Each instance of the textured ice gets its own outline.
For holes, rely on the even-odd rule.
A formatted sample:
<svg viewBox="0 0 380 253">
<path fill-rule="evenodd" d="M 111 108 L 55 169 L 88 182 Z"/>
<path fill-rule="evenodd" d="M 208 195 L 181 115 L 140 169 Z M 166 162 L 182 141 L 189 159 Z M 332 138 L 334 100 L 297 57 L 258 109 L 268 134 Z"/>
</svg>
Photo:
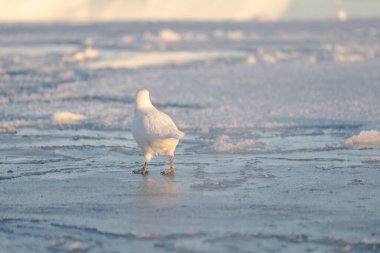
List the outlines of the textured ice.
<svg viewBox="0 0 380 253">
<path fill-rule="evenodd" d="M 228 135 L 221 135 L 215 139 L 214 143 L 209 147 L 207 151 L 213 153 L 252 153 L 252 151 L 263 149 L 265 146 L 265 144 L 257 141 L 253 139 L 248 139 L 240 140 L 233 142 Z"/>
</svg>

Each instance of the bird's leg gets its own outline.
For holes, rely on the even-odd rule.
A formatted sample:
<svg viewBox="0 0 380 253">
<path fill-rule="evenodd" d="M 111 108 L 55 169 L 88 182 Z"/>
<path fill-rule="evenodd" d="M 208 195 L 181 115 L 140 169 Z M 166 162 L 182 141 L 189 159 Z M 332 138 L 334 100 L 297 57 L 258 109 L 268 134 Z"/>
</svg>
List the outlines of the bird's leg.
<svg viewBox="0 0 380 253">
<path fill-rule="evenodd" d="M 170 163 L 170 168 L 165 170 L 160 173 L 163 175 L 174 175 L 174 170 L 175 172 L 174 165 L 174 155 L 169 155 Z"/>
<path fill-rule="evenodd" d="M 174 174 L 174 155 L 170 155 L 169 157 L 170 161 L 170 168 L 173 172 Z"/>
<path fill-rule="evenodd" d="M 142 174 L 144 175 L 149 173 L 149 171 L 147 167 L 147 162 L 145 159 L 143 168 L 135 170 L 133 170 L 133 173 L 136 174 Z"/>
</svg>

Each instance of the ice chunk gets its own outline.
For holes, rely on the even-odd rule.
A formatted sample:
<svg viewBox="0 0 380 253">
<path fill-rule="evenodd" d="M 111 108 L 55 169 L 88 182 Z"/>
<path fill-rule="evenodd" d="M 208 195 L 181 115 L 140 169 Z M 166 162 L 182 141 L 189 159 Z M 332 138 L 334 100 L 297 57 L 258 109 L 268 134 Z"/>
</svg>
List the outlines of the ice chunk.
<svg viewBox="0 0 380 253">
<path fill-rule="evenodd" d="M 229 40 L 236 41 L 240 41 L 245 39 L 245 35 L 242 31 L 238 30 L 234 31 L 230 31 L 227 33 L 227 37 Z"/>
<path fill-rule="evenodd" d="M 270 54 L 266 54 L 268 53 L 262 55 L 262 61 L 266 63 L 273 64 L 277 63 L 277 59 L 273 56 Z"/>
<path fill-rule="evenodd" d="M 9 134 L 16 133 L 16 129 L 14 125 L 8 122 L 5 122 L 0 124 L 0 134 Z"/>
<path fill-rule="evenodd" d="M 371 164 L 376 164 L 380 163 L 380 156 L 376 157 L 372 157 L 363 161 L 362 162 L 362 163 Z"/>
<path fill-rule="evenodd" d="M 87 117 L 83 115 L 69 112 L 64 111 L 64 112 L 55 112 L 52 118 L 53 122 L 57 124 L 69 124 L 69 125 L 73 124 L 77 124 L 86 119 Z"/>
<path fill-rule="evenodd" d="M 201 42 L 202 41 L 206 41 L 208 40 L 208 36 L 207 35 L 203 33 L 198 33 L 188 32 L 183 35 L 183 39 L 187 41 L 197 41 Z"/>
<path fill-rule="evenodd" d="M 86 249 L 80 241 L 77 241 L 69 245 L 69 251 L 72 252 L 82 252 L 86 251 Z"/>
<path fill-rule="evenodd" d="M 354 135 L 346 140 L 343 145 L 347 147 L 354 146 L 354 145 L 367 146 L 380 145 L 380 132 L 375 130 L 370 130 L 368 131 L 361 131 L 358 135 Z"/>
<path fill-rule="evenodd" d="M 335 62 L 352 62 L 363 61 L 364 59 L 364 55 L 358 52 L 354 52 L 353 53 L 352 48 L 348 48 L 344 46 L 340 45 L 336 45 L 335 48 L 335 50 L 333 56 Z"/>
<path fill-rule="evenodd" d="M 364 58 L 361 54 L 355 53 L 338 53 L 334 54 L 334 60 L 337 62 L 354 62 L 363 61 L 364 59 Z"/>
<path fill-rule="evenodd" d="M 74 61 L 78 61 L 78 62 L 86 60 L 85 59 L 85 54 L 82 52 L 78 52 L 74 55 L 73 59 Z"/>
<path fill-rule="evenodd" d="M 133 35 L 131 35 L 127 34 L 123 36 L 122 39 L 123 42 L 129 44 L 127 43 L 131 43 L 134 42 L 135 38 Z"/>
<path fill-rule="evenodd" d="M 160 40 L 166 41 L 169 42 L 176 42 L 181 41 L 181 35 L 177 33 L 170 29 L 165 29 L 160 31 L 159 36 Z"/>
<path fill-rule="evenodd" d="M 224 39 L 223 38 L 225 34 L 224 30 L 218 29 L 213 31 L 213 36 L 220 39 Z"/>
<path fill-rule="evenodd" d="M 86 51 L 85 49 L 84 53 L 86 57 L 86 59 L 94 59 L 98 58 L 99 54 L 98 51 L 92 48 L 86 48 Z"/>
<path fill-rule="evenodd" d="M 251 55 L 247 57 L 246 62 L 248 64 L 255 64 L 256 63 L 256 59 L 255 56 Z"/>
<path fill-rule="evenodd" d="M 92 48 L 86 48 L 85 51 L 81 52 L 78 52 L 73 56 L 73 60 L 79 62 L 87 60 L 92 60 L 98 58 L 99 54 L 98 51 Z"/>
</svg>

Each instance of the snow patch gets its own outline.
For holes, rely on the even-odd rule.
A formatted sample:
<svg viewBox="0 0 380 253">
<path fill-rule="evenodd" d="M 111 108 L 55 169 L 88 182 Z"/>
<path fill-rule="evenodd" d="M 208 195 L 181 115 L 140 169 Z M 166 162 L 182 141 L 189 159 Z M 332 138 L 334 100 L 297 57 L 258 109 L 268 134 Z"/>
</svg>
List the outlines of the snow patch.
<svg viewBox="0 0 380 253">
<path fill-rule="evenodd" d="M 343 145 L 343 146 L 347 147 L 356 146 L 354 145 L 365 146 L 371 146 L 380 145 L 380 132 L 375 130 L 370 130 L 368 131 L 361 131 L 358 135 L 354 135 L 346 140 Z"/>
<path fill-rule="evenodd" d="M 235 52 L 223 51 L 225 52 L 209 51 L 192 52 L 184 51 L 180 51 L 176 52 L 140 52 L 134 53 L 130 52 L 124 53 L 119 54 L 116 58 L 110 58 L 102 57 L 102 60 L 90 63 L 86 66 L 93 69 L 108 68 L 140 68 L 148 66 L 160 66 L 168 64 L 182 64 L 195 61 L 201 61 L 205 60 L 214 59 L 234 57 L 243 57 L 246 55 L 242 52 Z"/>
<path fill-rule="evenodd" d="M 123 42 L 129 44 L 127 43 L 131 43 L 135 41 L 135 37 L 132 35 L 127 34 L 123 36 L 122 39 Z"/>
<path fill-rule="evenodd" d="M 59 124 L 69 124 L 69 125 L 73 124 L 77 124 L 81 122 L 82 121 L 87 119 L 87 117 L 83 115 L 69 112 L 57 112 L 53 114 L 52 119 L 54 123 Z"/>
<path fill-rule="evenodd" d="M 165 30 L 161 30 L 159 34 L 159 39 L 163 41 L 170 42 L 177 42 L 181 41 L 181 35 L 178 33 L 170 29 L 163 29 Z"/>
</svg>

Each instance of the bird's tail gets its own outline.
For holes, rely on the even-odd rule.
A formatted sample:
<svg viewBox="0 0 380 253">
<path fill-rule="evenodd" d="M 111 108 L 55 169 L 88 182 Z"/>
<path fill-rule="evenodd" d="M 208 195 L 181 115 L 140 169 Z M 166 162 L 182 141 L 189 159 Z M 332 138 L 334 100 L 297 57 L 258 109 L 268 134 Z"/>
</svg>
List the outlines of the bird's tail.
<svg viewBox="0 0 380 253">
<path fill-rule="evenodd" d="M 178 131 L 178 139 L 180 140 L 184 138 L 185 135 L 186 134 L 181 131 Z"/>
<path fill-rule="evenodd" d="M 172 133 L 164 136 L 161 136 L 161 138 L 174 138 L 180 140 L 184 138 L 185 134 L 181 131 L 178 130 L 176 133 Z"/>
</svg>

